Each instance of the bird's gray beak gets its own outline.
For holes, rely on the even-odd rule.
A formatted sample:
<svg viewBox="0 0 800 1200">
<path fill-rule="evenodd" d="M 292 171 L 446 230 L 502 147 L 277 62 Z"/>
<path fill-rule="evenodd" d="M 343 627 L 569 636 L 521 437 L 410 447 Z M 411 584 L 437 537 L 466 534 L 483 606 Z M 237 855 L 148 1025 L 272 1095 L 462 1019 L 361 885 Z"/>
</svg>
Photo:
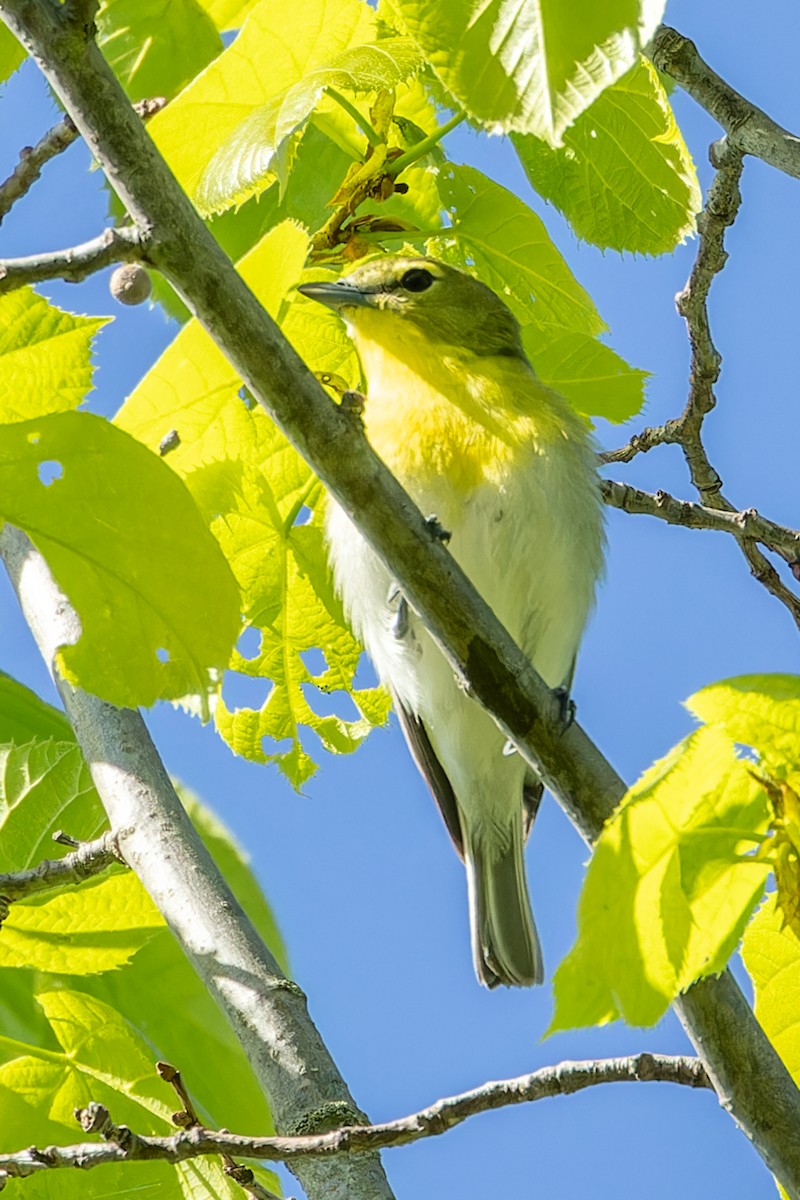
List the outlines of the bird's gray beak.
<svg viewBox="0 0 800 1200">
<path fill-rule="evenodd" d="M 353 285 L 343 280 L 313 282 L 299 285 L 297 289 L 302 295 L 317 301 L 336 311 L 351 307 L 363 307 L 370 306 L 373 302 L 373 295 L 369 292 L 363 292 Z"/>
</svg>

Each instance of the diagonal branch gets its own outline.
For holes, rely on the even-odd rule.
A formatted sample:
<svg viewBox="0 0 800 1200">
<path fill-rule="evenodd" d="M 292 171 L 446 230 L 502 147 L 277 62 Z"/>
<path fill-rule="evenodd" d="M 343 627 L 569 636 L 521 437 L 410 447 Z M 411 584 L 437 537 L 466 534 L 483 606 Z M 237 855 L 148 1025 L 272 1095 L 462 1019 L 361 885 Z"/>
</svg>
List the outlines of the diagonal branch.
<svg viewBox="0 0 800 1200">
<path fill-rule="evenodd" d="M 140 123 L 134 119 L 120 87 L 95 46 L 66 54 L 63 30 L 54 9 L 42 0 L 0 0 L 0 13 L 38 60 L 136 223 L 157 235 L 148 258 L 163 272 L 224 351 L 247 386 L 360 527 L 441 646 L 457 674 L 489 710 L 529 763 L 535 763 L 587 840 L 593 841 L 626 790 L 624 783 L 577 723 L 564 730 L 559 697 L 551 693 L 444 548 L 431 534 L 430 526 L 370 447 L 357 420 L 330 400 L 235 271 L 183 194 Z M 800 1094 L 729 972 L 695 985 L 675 1004 L 723 1104 L 748 1135 L 793 1200 L 800 1200 Z M 97 752 L 109 721 L 133 717 L 99 705 L 89 709 L 85 695 L 62 689 L 101 795 L 110 783 Z M 52 643 L 47 632 L 56 615 L 19 570 L 25 555 L 19 554 L 14 565 L 17 586 L 48 663 L 52 663 Z M 125 727 L 126 746 L 113 745 L 112 763 L 123 751 L 136 751 L 144 732 Z M 245 1024 L 229 996 L 221 998 L 241 1037 Z M 154 819 L 162 794 L 157 787 L 148 797 L 147 813 Z M 344 1194 L 384 1196 L 386 1191 L 357 1191 L 351 1179 Z M 331 1200 L 343 1194 L 335 1175 L 326 1185 Z M 132 861 L 125 844 L 125 856 L 139 873 L 144 864 Z M 158 880 L 147 878 L 144 885 L 162 890 Z M 132 836 L 146 842 L 148 833 L 134 830 Z"/>
<path fill-rule="evenodd" d="M 0 922 L 6 918 L 9 903 L 46 891 L 80 883 L 107 870 L 110 866 L 123 862 L 115 837 L 110 831 L 93 841 L 77 845 L 76 849 L 60 859 L 42 861 L 36 867 L 12 873 L 0 874 L 0 911 Z"/>
<path fill-rule="evenodd" d="M 77 282 L 114 263 L 138 261 L 144 258 L 147 240 L 134 225 L 118 228 L 108 228 L 99 236 L 83 244 L 63 250 L 12 259 L 0 260 L 0 295 L 22 286 L 56 278 L 71 282 Z"/>
<path fill-rule="evenodd" d="M 472 1116 L 508 1106 L 572 1094 L 597 1085 L 625 1082 L 667 1082 L 692 1088 L 713 1089 L 698 1058 L 642 1053 L 619 1058 L 561 1063 L 513 1079 L 491 1082 L 459 1095 L 443 1098 L 423 1110 L 397 1120 L 370 1126 L 348 1126 L 315 1136 L 256 1138 L 194 1127 L 166 1138 L 137 1135 L 126 1127 L 114 1125 L 105 1107 L 94 1103 L 75 1113 L 85 1132 L 99 1133 L 105 1141 L 61 1147 L 32 1148 L 0 1156 L 0 1176 L 23 1178 L 61 1167 L 88 1169 L 112 1162 L 144 1160 L 175 1163 L 203 1155 L 217 1154 L 290 1163 L 302 1158 L 356 1154 L 405 1145 L 444 1133 Z"/>
</svg>

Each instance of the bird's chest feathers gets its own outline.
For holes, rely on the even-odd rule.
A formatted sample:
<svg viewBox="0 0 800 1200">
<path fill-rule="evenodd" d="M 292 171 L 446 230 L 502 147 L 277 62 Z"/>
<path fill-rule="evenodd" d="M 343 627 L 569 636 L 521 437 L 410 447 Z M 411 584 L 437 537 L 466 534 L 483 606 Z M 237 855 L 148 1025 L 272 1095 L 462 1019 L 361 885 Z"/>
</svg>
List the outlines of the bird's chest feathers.
<svg viewBox="0 0 800 1200">
<path fill-rule="evenodd" d="M 384 347 L 360 337 L 358 346 L 368 384 L 365 420 L 368 439 L 389 468 L 407 486 L 436 491 L 436 482 L 445 482 L 448 490 L 465 495 L 486 481 L 497 481 L 521 451 L 524 437 L 530 454 L 530 429 L 523 430 L 513 415 L 500 412 L 491 391 L 501 391 L 498 385 L 469 371 L 460 359 L 432 353 L 428 345 L 424 361 L 413 362 L 393 356 Z"/>
</svg>

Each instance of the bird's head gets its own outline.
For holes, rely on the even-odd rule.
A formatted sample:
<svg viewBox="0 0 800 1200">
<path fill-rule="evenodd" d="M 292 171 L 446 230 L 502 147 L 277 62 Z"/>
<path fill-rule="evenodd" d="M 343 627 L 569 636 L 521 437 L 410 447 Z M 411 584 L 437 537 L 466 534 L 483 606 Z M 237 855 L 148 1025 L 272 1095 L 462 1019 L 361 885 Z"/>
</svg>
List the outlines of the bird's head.
<svg viewBox="0 0 800 1200">
<path fill-rule="evenodd" d="M 337 281 L 302 284 L 297 290 L 340 313 L 350 326 L 357 340 L 361 334 L 392 347 L 405 340 L 417 342 L 422 338 L 437 346 L 481 356 L 500 355 L 524 359 L 518 322 L 505 304 L 492 290 L 470 275 L 431 258 L 419 257 L 385 257 L 369 261 Z"/>
</svg>

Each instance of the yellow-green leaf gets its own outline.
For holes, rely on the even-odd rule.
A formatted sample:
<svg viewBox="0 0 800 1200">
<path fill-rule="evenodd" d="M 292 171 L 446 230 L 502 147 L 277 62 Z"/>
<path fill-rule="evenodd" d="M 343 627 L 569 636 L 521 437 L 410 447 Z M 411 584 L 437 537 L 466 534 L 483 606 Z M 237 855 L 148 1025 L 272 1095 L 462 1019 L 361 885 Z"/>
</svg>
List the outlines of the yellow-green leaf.
<svg viewBox="0 0 800 1200">
<path fill-rule="evenodd" d="M 134 101 L 157 96 L 172 97 L 222 51 L 223 44 L 215 25 L 198 0 L 102 0 L 96 18 L 99 44 L 123 85 L 130 99 Z"/>
<path fill-rule="evenodd" d="M 43 859 L 63 856 L 67 851 L 53 842 L 52 833 L 63 828 L 78 840 L 92 840 L 106 825 L 105 816 L 94 788 L 88 768 L 75 741 L 47 739 L 0 747 L 0 871 L 14 871 L 37 865 Z"/>
<path fill-rule="evenodd" d="M 797 998 L 800 993 L 800 936 L 784 923 L 782 913 L 776 906 L 776 896 L 770 895 L 746 930 L 742 945 L 742 955 L 745 966 L 753 982 L 756 1017 L 795 1081 L 800 1083 L 800 1024 L 797 1011 Z"/>
<path fill-rule="evenodd" d="M 605 1023 L 620 1017 L 635 1025 L 653 1025 L 663 1014 L 672 1000 L 698 977 L 722 970 L 763 890 L 769 867 L 751 856 L 744 859 L 770 821 L 764 793 L 736 754 L 730 740 L 717 728 L 705 727 L 692 735 L 651 768 L 629 792 L 597 842 L 579 902 L 577 942 L 557 970 L 554 981 L 555 1009 L 551 1030 Z"/>
<path fill-rule="evenodd" d="M 45 702 L 35 693 L 5 673 L 0 671 L 0 744 L 14 743 L 21 744 L 37 739 L 45 740 L 50 738 L 63 741 L 72 740 L 74 736 L 70 725 L 63 713 Z"/>
<path fill-rule="evenodd" d="M 562 147 L 555 149 L 532 134 L 512 134 L 512 141 L 533 187 L 564 214 L 578 236 L 603 248 L 657 255 L 671 250 L 695 230 L 695 217 L 702 203 L 695 169 L 657 72 L 645 58 L 598 97 L 564 134 Z"/>
<path fill-rule="evenodd" d="M 218 729 L 236 752 L 260 762 L 275 761 L 296 786 L 310 775 L 314 765 L 303 743 L 304 729 L 312 729 L 327 750 L 343 752 L 356 748 L 372 725 L 385 719 L 387 704 L 382 693 L 352 685 L 361 650 L 345 624 L 341 606 L 332 593 L 321 532 L 304 511 L 318 501 L 321 491 L 310 469 L 263 412 L 249 401 L 229 364 L 196 322 L 189 322 L 125 404 L 118 417 L 119 423 L 152 446 L 171 428 L 177 429 L 182 442 L 168 457 L 182 475 L 223 548 L 239 584 L 248 626 L 257 632 L 258 647 L 252 654 L 234 653 L 230 665 L 237 675 L 269 679 L 265 701 L 258 709 L 218 700 L 214 712 Z M 301 297 L 284 313 L 286 293 L 299 280 L 307 249 L 307 236 L 289 222 L 273 229 L 239 264 L 240 270 L 273 315 L 281 317 L 282 329 L 314 370 L 342 375 L 350 387 L 360 378 L 355 354 L 338 320 Z M 307 694 L 309 687 L 337 693 L 340 707 L 356 709 L 347 717 L 320 711 L 320 702 Z M 318 649 L 326 660 L 322 669 L 309 669 L 303 656 Z M 272 743 L 289 739 L 289 746 L 264 745 L 265 736 Z"/>
<path fill-rule="evenodd" d="M 26 531 L 47 559 L 56 579 L 78 611 L 84 632 L 76 644 L 59 649 L 60 668 L 67 679 L 118 705 L 152 704 L 157 699 L 206 694 L 214 684 L 216 671 L 224 666 L 240 628 L 239 593 L 227 563 L 184 484 L 164 462 L 107 421 L 87 413 L 60 413 L 0 428 L 0 516 Z"/>
<path fill-rule="evenodd" d="M 649 39 L 663 12 L 664 2 L 627 0 L 574 0 L 569 6 L 528 0 L 392 0 L 390 7 L 398 12 L 403 28 L 416 39 L 447 89 L 454 95 L 471 117 L 492 132 L 528 132 L 558 146 L 564 131 L 595 98 L 634 64 L 640 47 Z"/>
<path fill-rule="evenodd" d="M 785 674 L 737 676 L 709 686 L 691 696 L 686 706 L 705 723 L 721 725 L 732 741 L 750 746 L 758 751 L 760 768 L 777 780 L 785 781 L 796 791 L 800 790 L 800 676 Z"/>
<path fill-rule="evenodd" d="M 94 974 L 123 966 L 165 925 L 134 873 L 121 870 L 107 876 L 87 881 L 79 885 L 14 903 L 0 933 L 0 967 L 24 968 L 69 975 Z"/>
<path fill-rule="evenodd" d="M 237 39 L 169 105 L 151 121 L 148 128 L 186 191 L 191 195 L 214 153 L 252 111 L 292 86 L 317 65 L 324 63 L 351 46 L 376 40 L 375 18 L 369 6 L 357 0 L 298 0 L 292 5 L 291 23 L 287 25 L 286 11 L 272 0 L 262 0 L 249 11 Z"/>
<path fill-rule="evenodd" d="M 26 56 L 24 49 L 5 24 L 0 21 L 0 83 L 8 79 L 24 60 Z"/>
<path fill-rule="evenodd" d="M 438 170 L 440 197 L 453 225 L 427 241 L 430 253 L 473 271 L 506 301 L 521 323 L 525 347 L 538 374 L 583 412 L 619 422 L 634 414 L 642 405 L 646 372 L 630 367 L 596 337 L 607 328 L 590 297 L 582 288 L 550 238 L 542 221 L 522 200 L 472 167 L 447 164 Z"/>
<path fill-rule="evenodd" d="M 195 199 L 200 212 L 205 215 L 218 212 L 264 190 L 277 170 L 277 161 L 288 139 L 302 127 L 324 93 L 332 88 L 354 94 L 393 89 L 420 68 L 422 61 L 411 39 L 395 38 L 349 48 L 326 64 L 316 65 L 297 83 L 277 94 L 246 117 L 217 151 L 206 168 L 196 190 Z"/>
<path fill-rule="evenodd" d="M 93 337 L 109 319 L 77 316 L 58 309 L 29 288 L 21 288 L 0 297 L 0 423 L 22 421 L 41 415 L 76 408 L 91 390 L 93 370 L 91 351 Z"/>
</svg>

